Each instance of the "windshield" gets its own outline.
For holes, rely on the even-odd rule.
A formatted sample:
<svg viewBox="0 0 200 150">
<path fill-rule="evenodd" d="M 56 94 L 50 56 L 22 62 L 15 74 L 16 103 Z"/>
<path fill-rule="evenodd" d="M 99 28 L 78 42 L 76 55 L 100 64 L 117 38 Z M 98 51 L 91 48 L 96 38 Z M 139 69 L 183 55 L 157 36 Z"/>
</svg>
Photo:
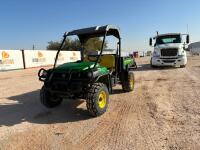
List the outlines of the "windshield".
<svg viewBox="0 0 200 150">
<path fill-rule="evenodd" d="M 179 35 L 164 35 L 166 36 L 161 36 L 157 37 L 156 41 L 156 45 L 162 44 L 175 43 L 181 43 L 181 36 Z"/>
</svg>

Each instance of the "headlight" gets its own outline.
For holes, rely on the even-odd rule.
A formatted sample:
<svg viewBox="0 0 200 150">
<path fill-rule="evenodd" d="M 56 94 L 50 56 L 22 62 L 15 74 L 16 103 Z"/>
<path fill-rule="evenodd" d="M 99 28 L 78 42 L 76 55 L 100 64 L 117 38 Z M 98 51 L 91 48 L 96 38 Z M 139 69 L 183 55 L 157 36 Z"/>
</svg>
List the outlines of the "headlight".
<svg viewBox="0 0 200 150">
<path fill-rule="evenodd" d="M 182 50 L 179 55 L 179 57 L 184 57 L 185 56 L 185 52 L 186 51 Z"/>
<path fill-rule="evenodd" d="M 92 72 L 88 72 L 87 75 L 87 77 L 91 78 L 92 76 Z"/>
</svg>

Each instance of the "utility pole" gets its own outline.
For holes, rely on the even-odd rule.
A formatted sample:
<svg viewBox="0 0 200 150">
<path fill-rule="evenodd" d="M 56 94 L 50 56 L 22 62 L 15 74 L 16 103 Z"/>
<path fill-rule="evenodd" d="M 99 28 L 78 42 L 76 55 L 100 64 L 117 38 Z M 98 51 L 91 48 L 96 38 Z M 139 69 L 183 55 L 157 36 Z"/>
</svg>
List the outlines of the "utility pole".
<svg viewBox="0 0 200 150">
<path fill-rule="evenodd" d="M 35 46 L 34 43 L 32 49 L 35 50 Z"/>
</svg>

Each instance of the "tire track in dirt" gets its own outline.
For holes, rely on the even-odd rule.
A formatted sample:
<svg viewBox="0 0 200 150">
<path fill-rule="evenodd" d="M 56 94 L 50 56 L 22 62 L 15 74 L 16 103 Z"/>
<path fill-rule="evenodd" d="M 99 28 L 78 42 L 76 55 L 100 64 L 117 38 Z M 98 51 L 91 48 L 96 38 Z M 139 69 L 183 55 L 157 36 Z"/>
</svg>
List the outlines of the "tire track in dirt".
<svg viewBox="0 0 200 150">
<path fill-rule="evenodd" d="M 122 142 L 123 138 L 125 133 L 124 134 L 124 129 L 125 127 L 128 114 L 131 109 L 132 105 L 130 103 L 124 102 L 124 104 L 120 106 L 122 107 L 121 111 L 118 114 L 118 116 L 117 121 L 116 119 L 111 129 L 109 136 L 108 145 L 109 143 L 108 147 L 110 147 L 112 149 L 116 149 L 123 146 L 121 142 Z M 111 136 L 112 138 L 109 137 Z M 115 145 L 112 145 L 113 144 Z"/>
<path fill-rule="evenodd" d="M 143 118 L 143 119 L 139 121 L 138 125 L 140 134 L 144 137 L 143 147 L 146 147 L 146 149 L 160 149 L 164 147 L 166 143 L 166 141 L 161 139 L 165 139 L 166 134 L 162 127 L 166 128 L 165 127 L 158 119 L 158 114 L 160 113 L 158 109 L 158 104 L 159 96 L 163 96 L 163 91 L 162 91 L 158 89 L 163 89 L 163 85 L 165 82 L 165 84 L 169 82 L 167 76 L 167 74 L 165 70 L 161 70 L 155 73 L 158 73 L 153 78 L 150 76 L 148 76 L 153 72 L 149 72 L 150 74 L 144 74 L 143 79 L 140 84 L 141 84 L 140 90 L 138 92 L 138 98 L 140 102 L 139 107 L 135 107 L 137 108 L 137 114 L 138 118 Z M 141 105 L 146 103 L 146 106 Z M 151 77 L 150 80 L 147 78 Z M 155 135 L 159 135 L 160 136 L 155 136 Z"/>
<path fill-rule="evenodd" d="M 76 148 L 93 149 L 99 146 L 99 144 L 105 143 L 103 142 L 107 141 L 107 138 L 111 140 L 107 143 L 115 143 L 115 148 L 118 141 L 117 137 L 121 134 L 119 130 L 120 130 L 120 124 L 125 117 L 125 116 L 128 112 L 129 111 L 131 106 L 129 104 L 123 103 L 125 104 L 118 104 L 118 105 L 114 107 L 115 112 L 114 112 L 111 114 L 110 114 L 109 118 L 104 119 L 95 129 L 87 134 L 86 134 L 85 138 L 80 140 L 81 142 L 75 144 L 79 147 Z M 109 134 L 114 135 L 115 139 L 113 140 L 107 137 L 111 135 Z M 112 121 L 105 121 L 109 119 L 110 120 L 110 118 L 112 118 Z M 110 148 L 109 144 L 108 147 Z"/>
<path fill-rule="evenodd" d="M 181 149 L 186 148 L 184 149 L 189 149 L 193 147 L 192 149 L 198 149 L 197 147 L 195 148 L 193 144 L 190 144 L 196 142 L 191 140 L 193 138 L 187 139 L 182 138 L 185 137 L 191 136 L 192 131 L 191 130 L 192 126 L 195 130 L 195 126 L 198 126 L 198 122 L 199 114 L 198 108 L 195 106 L 199 106 L 199 102 L 198 100 L 200 99 L 199 95 L 199 91 L 198 87 L 199 83 L 198 82 L 194 82 L 192 81 L 196 78 L 193 76 L 188 76 L 188 71 L 187 69 L 183 69 L 178 71 L 178 73 L 182 75 L 183 81 L 177 82 L 174 83 L 174 89 L 178 89 L 177 90 L 172 92 L 171 102 L 173 105 L 174 109 L 173 114 L 173 118 L 166 120 L 170 126 L 171 128 L 171 133 L 169 134 L 170 138 L 168 139 L 172 139 L 174 140 L 169 140 L 168 147 L 171 149 L 178 148 L 176 149 Z M 200 133 L 197 131 L 194 136 L 198 136 Z M 194 115 L 195 113 L 195 117 L 191 117 Z M 190 100 L 187 99 L 190 98 Z"/>
<path fill-rule="evenodd" d="M 142 114 L 143 116 L 144 114 L 147 120 L 143 119 L 142 121 L 138 123 L 139 130 L 143 137 L 144 137 L 144 141 L 143 146 L 147 148 L 158 147 L 154 141 L 152 137 L 151 133 L 148 129 L 149 127 L 148 123 L 149 124 L 153 121 L 148 119 L 151 119 L 151 116 L 148 117 L 148 113 L 150 114 L 152 113 L 149 113 L 148 109 L 145 111 L 148 111 L 147 114 L 146 116 L 145 114 L 143 109 L 146 109 L 141 107 L 141 106 L 137 108 L 137 111 L 138 115 L 137 113 L 138 118 L 141 118 Z M 140 89 L 138 92 L 138 99 L 140 102 L 144 102 L 145 97 L 143 96 L 147 94 L 146 91 L 144 95 L 142 87 L 142 85 Z M 146 107 L 148 108 L 147 105 Z"/>
<path fill-rule="evenodd" d="M 151 112 L 155 112 L 154 117 L 155 121 L 159 128 L 159 130 L 158 131 L 164 135 L 161 139 L 164 139 L 164 141 L 159 141 L 159 143 L 164 143 L 164 145 L 163 146 L 168 148 L 169 149 L 181 149 L 185 146 L 188 145 L 183 142 L 179 142 L 182 137 L 180 135 L 181 133 L 184 137 L 186 131 L 182 130 L 182 127 L 186 125 L 180 125 L 183 123 L 176 122 L 178 123 L 177 125 L 175 121 L 181 121 L 183 118 L 183 113 L 185 112 L 180 112 L 181 106 L 184 102 L 184 98 L 191 97 L 191 95 L 193 95 L 192 97 L 197 97 L 197 92 L 195 88 L 197 85 L 193 86 L 194 82 L 190 85 L 188 87 L 188 82 L 191 80 L 187 78 L 187 73 L 186 69 L 177 69 L 175 74 L 175 70 L 170 70 L 170 73 L 166 70 L 161 70 L 162 74 L 163 77 L 167 76 L 169 80 L 160 80 L 159 78 L 159 82 L 155 82 L 153 85 L 157 87 L 162 86 L 162 91 L 169 91 L 167 92 L 162 92 L 160 93 L 162 97 L 160 98 L 158 97 L 157 101 L 151 103 L 157 103 L 160 105 L 158 106 L 160 110 L 157 112 L 153 111 Z M 165 101 L 170 104 L 170 109 L 165 106 L 163 108 L 164 101 Z M 182 78 L 181 80 L 179 79 L 180 75 L 181 73 Z M 191 88 L 191 90 L 189 89 L 187 88 Z M 165 131 L 167 128 L 167 132 Z M 149 129 L 151 128 L 146 128 Z"/>
</svg>

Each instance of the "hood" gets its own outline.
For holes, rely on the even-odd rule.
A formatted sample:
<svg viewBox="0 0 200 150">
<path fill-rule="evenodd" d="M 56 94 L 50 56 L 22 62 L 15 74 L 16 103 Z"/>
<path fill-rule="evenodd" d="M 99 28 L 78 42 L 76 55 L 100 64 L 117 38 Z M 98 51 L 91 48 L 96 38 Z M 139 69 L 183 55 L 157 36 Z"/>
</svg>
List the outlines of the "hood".
<svg viewBox="0 0 200 150">
<path fill-rule="evenodd" d="M 68 63 L 65 63 L 55 68 L 55 70 L 83 70 L 81 71 L 89 69 L 89 67 L 92 68 L 94 67 L 95 62 L 72 62 Z M 97 67 L 99 67 L 99 66 L 97 63 Z"/>
<path fill-rule="evenodd" d="M 154 47 L 160 49 L 165 48 L 178 48 L 179 49 L 183 47 L 183 43 L 171 43 L 167 44 L 163 44 L 157 45 Z"/>
</svg>

